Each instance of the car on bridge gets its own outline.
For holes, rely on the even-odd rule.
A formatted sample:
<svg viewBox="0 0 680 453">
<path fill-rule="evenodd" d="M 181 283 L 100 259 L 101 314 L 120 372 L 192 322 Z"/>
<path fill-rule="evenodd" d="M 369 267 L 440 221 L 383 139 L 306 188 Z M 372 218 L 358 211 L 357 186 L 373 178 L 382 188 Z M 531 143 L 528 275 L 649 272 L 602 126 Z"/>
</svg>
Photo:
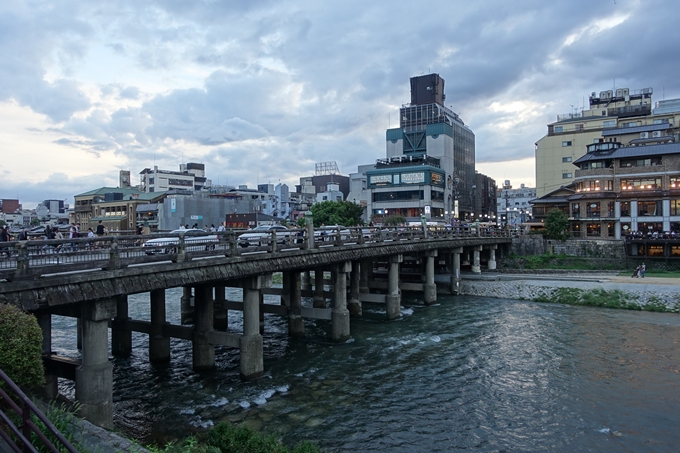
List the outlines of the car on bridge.
<svg viewBox="0 0 680 453">
<path fill-rule="evenodd" d="M 294 230 L 290 230 L 284 226 L 280 225 L 261 225 L 238 236 L 237 243 L 240 247 L 256 247 L 268 244 L 274 231 L 276 234 L 276 239 L 278 244 L 282 244 L 288 241 L 293 236 L 298 235 Z"/>
<path fill-rule="evenodd" d="M 186 248 L 187 251 L 201 251 L 214 250 L 217 242 L 219 242 L 218 236 L 207 232 L 201 229 L 179 229 L 170 232 L 171 236 L 160 238 L 156 238 L 148 240 L 142 244 L 147 255 L 162 254 L 170 254 L 177 253 L 180 235 L 183 235 Z"/>
<path fill-rule="evenodd" d="M 314 234 L 316 241 L 329 242 L 335 241 L 339 232 L 340 239 L 344 241 L 350 239 L 352 235 L 351 231 L 347 227 L 339 225 L 325 225 L 315 229 Z"/>
</svg>

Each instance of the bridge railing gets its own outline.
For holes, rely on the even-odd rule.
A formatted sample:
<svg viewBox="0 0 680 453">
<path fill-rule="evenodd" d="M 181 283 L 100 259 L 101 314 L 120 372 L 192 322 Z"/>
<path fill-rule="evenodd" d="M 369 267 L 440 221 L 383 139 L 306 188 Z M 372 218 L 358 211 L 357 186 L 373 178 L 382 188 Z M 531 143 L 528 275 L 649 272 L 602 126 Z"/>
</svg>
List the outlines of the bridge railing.
<svg viewBox="0 0 680 453">
<path fill-rule="evenodd" d="M 279 253 L 294 250 L 305 250 L 308 246 L 305 229 L 290 229 L 283 231 L 276 231 L 259 235 L 257 240 L 246 243 L 237 238 L 247 231 L 241 230 L 198 234 L 189 230 L 185 233 L 174 234 L 168 233 L 51 240 L 35 240 L 0 243 L 0 277 L 10 280 L 61 272 L 96 269 L 113 269 L 138 264 L 168 261 L 181 262 L 195 259 L 224 256 L 229 257 L 260 253 Z M 335 226 L 315 229 L 313 247 L 318 248 L 389 242 L 472 237 L 508 237 L 513 231 L 464 226 L 447 226 L 350 227 Z"/>
</svg>

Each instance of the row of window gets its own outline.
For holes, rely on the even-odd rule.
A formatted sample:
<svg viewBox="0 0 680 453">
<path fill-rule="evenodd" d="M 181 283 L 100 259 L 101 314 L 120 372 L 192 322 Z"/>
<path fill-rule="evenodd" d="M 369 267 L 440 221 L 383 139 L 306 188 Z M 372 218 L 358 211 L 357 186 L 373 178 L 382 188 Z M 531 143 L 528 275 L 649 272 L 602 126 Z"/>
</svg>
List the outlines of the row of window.
<svg viewBox="0 0 680 453">
<path fill-rule="evenodd" d="M 620 179 L 620 187 L 622 191 L 635 191 L 663 189 L 662 177 L 650 177 L 648 178 Z M 614 184 L 612 180 L 591 180 L 579 182 L 576 187 L 577 192 L 590 191 L 610 191 L 614 189 Z M 669 188 L 674 189 L 680 187 L 680 177 L 669 177 Z M 571 177 L 571 173 L 563 173 L 563 178 Z"/>
<path fill-rule="evenodd" d="M 586 209 L 585 218 L 614 217 L 615 213 L 613 200 L 606 202 L 594 202 L 586 204 Z M 638 216 L 663 216 L 663 200 L 650 200 L 648 201 L 637 201 Z M 620 204 L 620 217 L 631 217 L 631 201 L 622 201 Z M 670 202 L 670 211 L 667 215 L 676 216 L 680 215 L 680 199 L 672 199 Z M 571 216 L 574 218 L 581 218 L 581 203 L 571 203 Z M 603 213 L 602 209 L 606 209 Z"/>
<path fill-rule="evenodd" d="M 638 121 L 632 121 L 628 122 L 623 122 L 619 125 L 623 128 L 630 128 L 639 126 L 642 124 Z M 603 128 L 616 128 L 617 124 L 616 120 L 607 120 L 603 122 Z M 670 123 L 670 120 L 666 118 L 667 119 L 657 119 L 653 120 L 653 124 L 665 124 Z M 584 124 L 574 124 L 574 131 L 584 131 Z M 564 126 L 554 126 L 554 133 L 560 133 L 564 132 Z M 562 146 L 571 146 L 571 144 L 567 145 L 564 145 L 565 141 Z M 607 111 L 603 111 L 603 116 L 605 113 Z"/>
</svg>

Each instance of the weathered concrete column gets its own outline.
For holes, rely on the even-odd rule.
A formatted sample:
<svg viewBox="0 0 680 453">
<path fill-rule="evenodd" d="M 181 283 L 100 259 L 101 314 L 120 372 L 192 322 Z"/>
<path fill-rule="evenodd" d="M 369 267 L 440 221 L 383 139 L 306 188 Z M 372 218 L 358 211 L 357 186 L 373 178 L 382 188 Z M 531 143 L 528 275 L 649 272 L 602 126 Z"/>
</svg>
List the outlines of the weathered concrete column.
<svg viewBox="0 0 680 453">
<path fill-rule="evenodd" d="M 424 301 L 426 305 L 430 305 L 436 302 L 437 298 L 437 290 L 435 282 L 435 258 L 438 255 L 437 250 L 430 250 L 425 253 L 425 272 L 424 295 Z"/>
<path fill-rule="evenodd" d="M 42 312 L 35 314 L 42 333 L 42 355 L 49 357 L 51 354 L 51 314 L 47 312 Z M 53 374 L 46 373 L 45 374 L 45 384 L 42 390 L 44 396 L 49 399 L 54 399 L 58 397 L 58 377 Z"/>
<path fill-rule="evenodd" d="M 334 297 L 332 313 L 332 340 L 339 342 L 348 340 L 350 335 L 350 326 L 349 313 L 346 300 L 347 296 L 346 285 L 347 273 L 351 271 L 351 262 L 344 262 L 334 266 L 333 272 L 334 280 Z"/>
<path fill-rule="evenodd" d="M 369 286 L 368 281 L 369 283 L 369 269 L 372 269 L 373 264 L 370 259 L 366 259 L 361 262 L 360 267 L 360 274 L 359 293 L 366 294 L 370 292 Z"/>
<path fill-rule="evenodd" d="M 352 317 L 362 317 L 362 305 L 359 299 L 360 287 L 360 280 L 361 274 L 360 269 L 361 267 L 360 262 L 355 260 L 351 263 L 350 286 L 350 298 L 348 302 L 348 309 Z"/>
<path fill-rule="evenodd" d="M 388 289 L 385 301 L 386 301 L 386 311 L 387 319 L 390 320 L 395 319 L 400 317 L 400 313 L 401 293 L 399 287 L 399 265 L 403 260 L 403 256 L 400 254 L 396 255 L 389 256 L 388 267 Z"/>
<path fill-rule="evenodd" d="M 214 345 L 208 342 L 208 335 L 213 329 L 213 322 L 214 312 L 213 307 L 212 288 L 208 285 L 199 285 L 195 287 L 195 316 L 194 334 L 192 344 L 193 370 L 198 371 L 209 370 L 214 368 L 215 360 L 215 349 Z"/>
<path fill-rule="evenodd" d="M 294 337 L 304 337 L 305 331 L 304 320 L 301 315 L 301 276 L 300 272 L 288 272 L 289 280 L 289 290 L 290 302 L 288 318 L 289 336 Z"/>
<path fill-rule="evenodd" d="M 265 328 L 265 323 L 264 302 L 264 293 L 260 292 L 259 295 L 259 333 L 264 336 Z"/>
<path fill-rule="evenodd" d="M 450 293 L 456 295 L 460 294 L 460 283 L 461 275 L 460 271 L 461 265 L 461 254 L 464 248 L 460 247 L 452 250 L 451 258 L 452 262 L 452 273 L 450 279 Z"/>
<path fill-rule="evenodd" d="M 116 317 L 112 320 L 111 335 L 111 351 L 113 355 L 126 356 L 132 352 L 132 331 L 126 327 L 126 324 L 129 319 L 128 308 L 128 295 L 121 295 L 116 298 L 117 312 Z"/>
<path fill-rule="evenodd" d="M 326 301 L 324 293 L 324 271 L 322 267 L 317 267 L 314 272 L 315 276 L 314 278 L 315 282 L 314 287 L 313 308 L 326 308 Z"/>
<path fill-rule="evenodd" d="M 243 286 L 243 334 L 240 338 L 240 375 L 242 379 L 250 379 L 258 377 L 262 375 L 264 370 L 263 365 L 263 341 L 262 336 L 259 332 L 259 296 L 261 287 L 261 282 L 260 277 L 250 277 L 245 279 Z"/>
<path fill-rule="evenodd" d="M 77 317 L 76 334 L 76 345 L 78 350 L 81 351 L 82 349 L 82 321 L 81 317 Z"/>
<path fill-rule="evenodd" d="M 81 416 L 94 424 L 107 429 L 113 429 L 112 411 L 113 413 L 112 396 L 113 377 L 112 366 L 108 359 L 108 321 L 116 316 L 116 299 L 106 299 L 106 300 L 90 301 L 81 303 L 82 334 L 83 344 L 81 365 L 76 369 L 76 377 L 75 394 L 76 398 L 81 405 L 80 412 Z"/>
<path fill-rule="evenodd" d="M 184 286 L 183 289 L 183 294 L 181 298 L 181 324 L 184 325 L 190 324 L 194 324 L 194 299 L 192 296 L 192 290 L 191 286 Z"/>
<path fill-rule="evenodd" d="M 220 284 L 215 286 L 214 291 L 214 313 L 213 326 L 215 330 L 224 331 L 228 330 L 228 310 L 226 307 L 226 297 L 225 293 L 226 289 L 226 285 Z"/>
<path fill-rule="evenodd" d="M 307 270 L 302 273 L 301 282 L 301 289 L 304 290 L 311 290 L 311 277 L 310 272 L 311 271 Z"/>
<path fill-rule="evenodd" d="M 307 249 L 311 250 L 315 248 L 314 228 L 313 221 L 313 215 L 311 211 L 307 211 L 304 215 L 305 221 L 305 227 L 306 245 Z"/>
<path fill-rule="evenodd" d="M 495 270 L 496 268 L 495 250 L 497 249 L 497 245 L 492 243 L 489 247 L 489 252 L 488 269 L 491 270 Z"/>
<path fill-rule="evenodd" d="M 166 324 L 165 289 L 158 289 L 150 292 L 150 308 L 151 330 L 149 337 L 149 358 L 150 362 L 166 362 L 170 360 L 170 337 L 163 337 L 163 329 Z"/>
<path fill-rule="evenodd" d="M 473 258 L 472 269 L 471 269 L 473 273 L 481 273 L 480 257 L 480 253 L 482 250 L 482 246 L 475 246 L 473 249 Z"/>
</svg>

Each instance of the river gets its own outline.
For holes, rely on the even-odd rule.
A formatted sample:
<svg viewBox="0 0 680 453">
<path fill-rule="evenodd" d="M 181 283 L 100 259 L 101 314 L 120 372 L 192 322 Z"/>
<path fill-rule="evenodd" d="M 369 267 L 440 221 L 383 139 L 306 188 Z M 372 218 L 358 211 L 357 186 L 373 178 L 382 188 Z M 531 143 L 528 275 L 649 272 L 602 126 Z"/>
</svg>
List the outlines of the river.
<svg viewBox="0 0 680 453">
<path fill-rule="evenodd" d="M 303 439 L 313 440 L 329 452 L 446 452 L 465 449 L 483 452 L 643 452 L 680 451 L 680 316 L 463 296 L 439 296 L 437 305 L 425 307 L 420 299 L 404 297 L 401 320 L 386 322 L 381 306 L 365 304 L 362 319 L 352 319 L 350 340 L 342 345 L 330 342 L 330 322 L 307 321 L 305 339 L 288 339 L 286 320 L 266 314 L 264 377 L 247 383 L 239 380 L 238 351 L 217 347 L 215 371 L 197 374 L 191 370 L 191 343 L 172 339 L 172 360 L 167 366 L 148 363 L 148 337 L 133 333 L 134 353 L 128 358 L 113 358 L 115 427 L 143 442 L 162 442 L 201 430 L 223 420 L 246 425 L 263 432 L 276 434 L 289 446 Z M 53 349 L 64 356 L 77 357 L 73 319 L 53 316 Z M 130 317 L 148 320 L 148 294 L 130 296 Z M 166 291 L 168 320 L 178 325 L 180 289 Z M 230 311 L 230 331 L 241 332 L 241 313 Z M 59 390 L 73 398 L 73 383 L 61 381 Z M 266 303 L 278 302 L 278 297 L 266 296 Z M 238 289 L 227 296 L 238 300 Z"/>
</svg>

